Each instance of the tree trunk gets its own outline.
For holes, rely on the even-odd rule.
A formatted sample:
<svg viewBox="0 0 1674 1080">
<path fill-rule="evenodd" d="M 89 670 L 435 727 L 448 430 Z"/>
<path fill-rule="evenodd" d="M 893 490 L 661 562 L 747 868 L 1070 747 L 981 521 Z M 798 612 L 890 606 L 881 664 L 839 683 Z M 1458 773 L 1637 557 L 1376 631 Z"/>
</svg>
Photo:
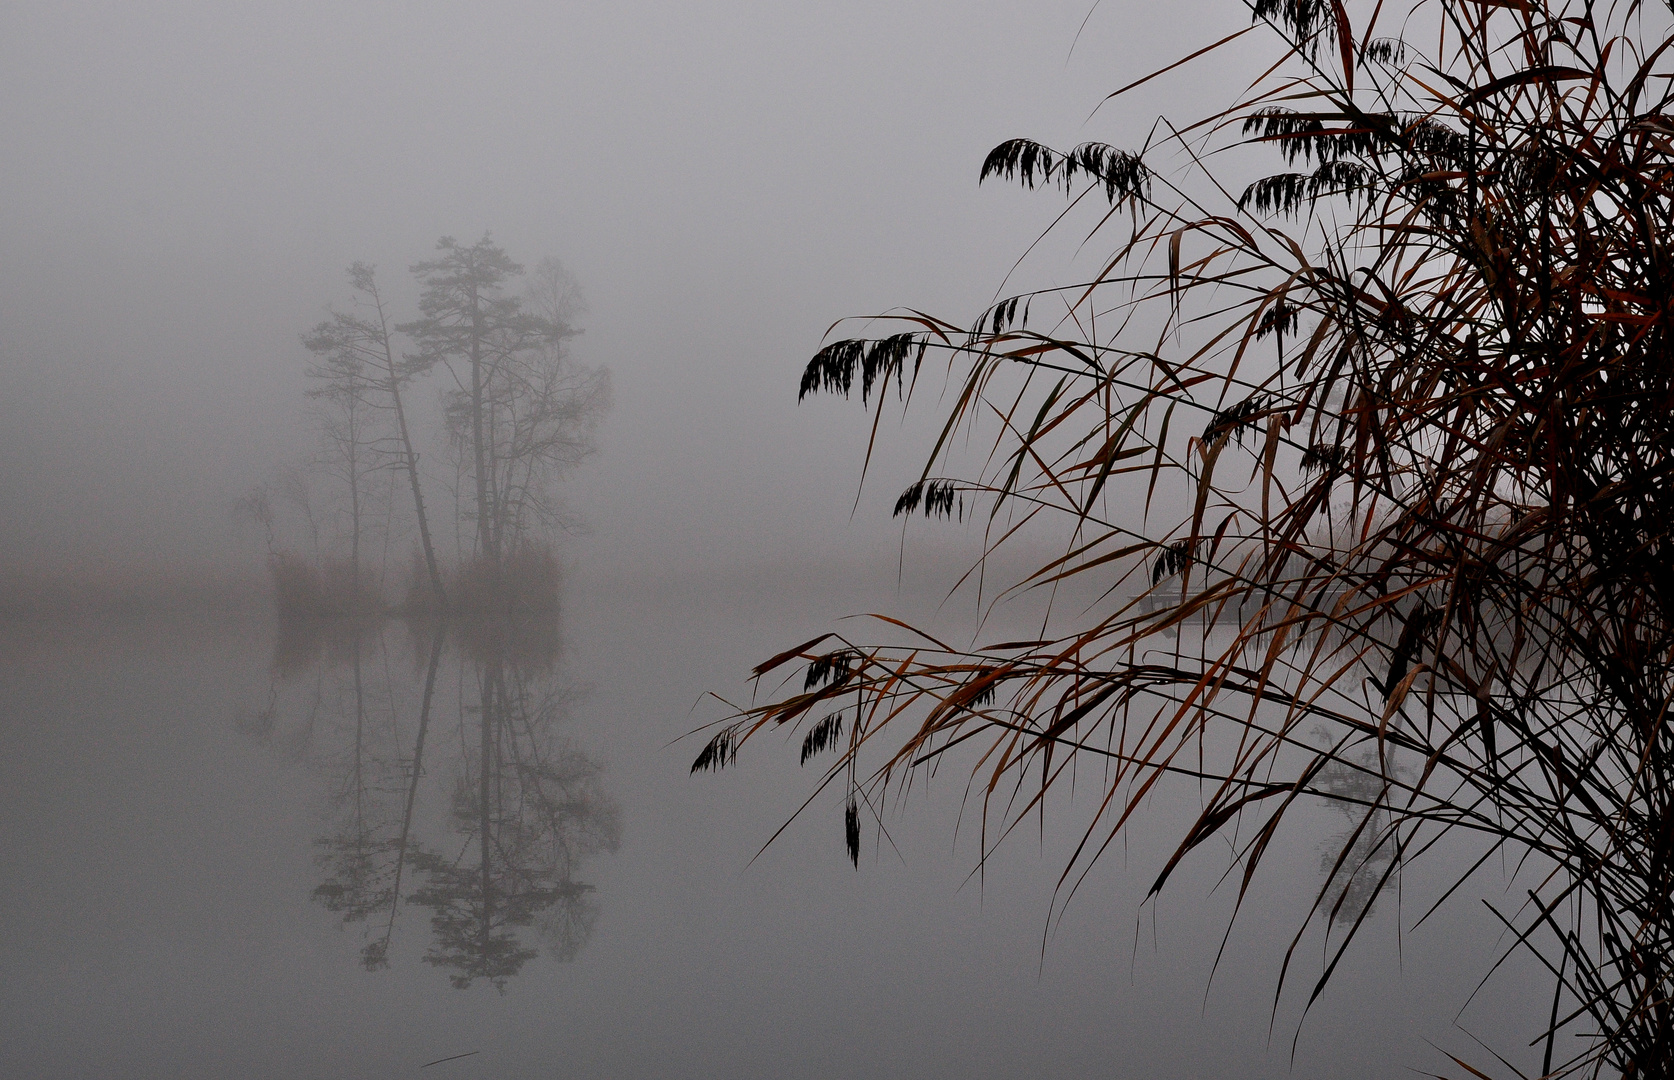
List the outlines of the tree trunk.
<svg viewBox="0 0 1674 1080">
<path fill-rule="evenodd" d="M 481 953 L 486 973 L 490 968 L 494 903 L 491 863 L 491 770 L 493 766 L 494 726 L 498 704 L 496 678 L 498 664 L 492 661 L 484 673 L 480 703 L 481 734 L 480 738 L 479 821 L 481 862 L 480 879 L 482 894 Z"/>
<path fill-rule="evenodd" d="M 445 607 L 446 596 L 433 544 L 423 500 L 417 465 L 417 454 L 414 449 L 399 387 L 400 380 L 396 368 L 390 343 L 388 324 L 380 295 L 374 291 L 373 296 L 378 314 L 387 381 L 386 388 L 390 396 L 396 417 L 426 566 L 436 603 L 439 608 Z"/>
<path fill-rule="evenodd" d="M 361 523 L 360 472 L 358 462 L 358 427 L 354 410 L 355 403 L 352 397 L 349 405 L 350 413 L 348 423 L 349 444 L 348 449 L 348 465 L 351 502 L 351 580 L 348 600 L 352 610 L 357 611 L 359 607 L 361 578 L 360 557 Z"/>
<path fill-rule="evenodd" d="M 438 619 L 433 633 L 412 762 L 412 771 L 405 799 L 401 830 L 397 844 L 397 858 L 392 887 L 390 911 L 384 937 L 384 948 L 387 950 L 400 900 L 400 891 L 422 767 L 422 761 L 433 697 L 445 635 L 446 623 Z"/>
<path fill-rule="evenodd" d="M 485 400 L 482 369 L 482 323 L 479 297 L 474 289 L 471 298 L 472 311 L 471 362 L 472 430 L 479 547 L 490 562 L 491 568 L 498 570 L 499 553 L 489 496 L 484 428 Z"/>
</svg>

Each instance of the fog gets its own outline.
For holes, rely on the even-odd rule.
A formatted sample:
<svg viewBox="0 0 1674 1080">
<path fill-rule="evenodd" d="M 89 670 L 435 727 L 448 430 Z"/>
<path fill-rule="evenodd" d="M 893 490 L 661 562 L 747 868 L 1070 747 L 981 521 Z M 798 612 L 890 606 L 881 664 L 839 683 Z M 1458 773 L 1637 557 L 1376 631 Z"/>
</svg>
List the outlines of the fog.
<svg viewBox="0 0 1674 1080">
<path fill-rule="evenodd" d="M 347 296 L 343 270 L 354 259 L 375 263 L 408 319 L 415 290 L 405 270 L 448 234 L 470 242 L 486 231 L 526 265 L 555 255 L 577 276 L 590 306 L 576 354 L 613 372 L 617 400 L 594 464 L 574 477 L 567 497 L 592 530 L 571 551 L 595 571 L 782 561 L 791 552 L 864 557 L 894 532 L 877 514 L 850 515 L 864 429 L 856 409 L 825 400 L 795 408 L 796 376 L 832 321 L 911 305 L 964 318 L 994 296 L 1012 262 L 1052 217 L 1051 200 L 975 184 L 985 149 L 1006 137 L 1142 139 L 1150 114 L 1087 115 L 1114 79 L 1169 47 L 1180 12 L 1062 5 L 866 5 L 826 10 L 766 4 L 407 5 L 12 5 L 4 16 L 7 161 L 0 167 L 3 367 L 4 552 L 11 559 L 228 560 L 255 550 L 233 535 L 226 508 L 276 460 L 304 449 L 302 332 Z"/>
<path fill-rule="evenodd" d="M 1457 1020 L 1480 970 L 1455 963 L 1460 950 L 1494 951 L 1473 915 L 1400 943 L 1392 921 L 1313 1014 L 1293 1061 L 1294 1008 L 1269 1031 L 1273 964 L 1299 912 L 1284 894 L 1247 921 L 1204 1003 L 1228 909 L 1211 867 L 1180 883 L 1178 906 L 1141 908 L 1144 883 L 1122 875 L 1173 834 L 1140 834 L 1051 933 L 1043 929 L 1069 836 L 1022 844 L 978 878 L 957 784 L 942 783 L 854 873 L 842 856 L 833 801 L 755 858 L 810 791 L 812 775 L 772 766 L 694 779 L 687 731 L 720 715 L 705 692 L 742 696 L 749 666 L 861 609 L 913 612 L 955 627 L 970 609 L 937 605 L 981 537 L 890 519 L 891 503 L 922 466 L 925 432 L 888 418 L 862 490 L 869 413 L 831 396 L 796 403 L 800 371 L 835 321 L 910 306 L 967 320 L 1006 286 L 1059 280 L 1071 241 L 1013 267 L 1062 207 L 1055 195 L 976 183 L 983 155 L 1005 137 L 1140 144 L 1160 112 L 1192 116 L 1249 81 L 1234 61 L 1095 108 L 1114 87 L 1243 25 L 1242 9 L 1220 3 L 471 3 L 13 3 L 0 10 L 0 466 L 0 564 L 12 589 L 50 581 L 229 597 L 231 622 L 22 624 L 0 646 L 8 970 L 0 1065 L 6 1076 L 1171 1076 L 1396 1075 L 1438 1063 L 1425 1040 L 1462 1045 L 1529 1012 L 1515 991 Z M 532 961 L 502 989 L 455 990 L 423 961 L 425 914 L 410 911 L 388 972 L 361 971 L 362 931 L 322 907 L 316 843 L 340 829 L 376 713 L 390 792 L 422 772 L 413 748 L 428 661 L 441 669 L 433 782 L 405 810 L 436 851 L 448 842 L 449 784 L 472 776 L 475 733 L 489 729 L 481 659 L 462 641 L 436 654 L 395 624 L 295 652 L 270 617 L 262 535 L 234 507 L 317 449 L 302 334 L 351 300 L 345 268 L 374 262 L 400 322 L 415 318 L 420 288 L 408 270 L 447 235 L 469 244 L 486 234 L 524 265 L 561 259 L 587 300 L 570 356 L 614 382 L 592 458 L 562 479 L 563 621 L 534 667 L 566 696 L 550 744 L 599 769 L 597 801 L 619 815 L 576 870 L 598 908 L 584 948 Z M 428 499 L 451 507 L 435 372 L 414 382 Z M 1323 813 L 1283 865 L 1309 883 L 1336 818 Z M 408 529 L 390 547 L 403 565 L 416 544 Z M 386 792 L 381 829 L 402 817 Z"/>
</svg>

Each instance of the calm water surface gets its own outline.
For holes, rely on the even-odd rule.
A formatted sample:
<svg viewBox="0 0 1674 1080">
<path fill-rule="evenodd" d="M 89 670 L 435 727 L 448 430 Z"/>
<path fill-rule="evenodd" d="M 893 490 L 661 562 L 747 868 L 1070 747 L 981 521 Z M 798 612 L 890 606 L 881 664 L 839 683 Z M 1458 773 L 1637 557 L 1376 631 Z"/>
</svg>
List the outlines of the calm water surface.
<svg viewBox="0 0 1674 1080">
<path fill-rule="evenodd" d="M 839 588 L 802 594 L 764 581 L 671 580 L 570 585 L 559 621 L 530 627 L 278 627 L 263 616 L 10 626 L 0 652 L 1 909 L 0 1077 L 626 1077 L 1399 1076 L 1440 1062 L 1425 1040 L 1467 1049 L 1456 1015 L 1495 945 L 1473 915 L 1395 941 L 1392 899 L 1332 996 L 1313 1009 L 1291 1065 L 1296 1009 L 1285 1008 L 1269 1043 L 1273 970 L 1298 914 L 1283 886 L 1318 884 L 1318 843 L 1342 826 L 1327 810 L 1241 920 L 1206 999 L 1204 989 L 1230 908 L 1215 865 L 1184 876 L 1161 905 L 1139 906 L 1168 829 L 1114 850 L 1049 933 L 1045 922 L 1070 829 L 1017 838 L 978 879 L 971 815 L 958 821 L 963 775 L 938 778 L 869 836 L 858 874 L 844 858 L 838 799 L 817 800 L 763 855 L 756 854 L 812 788 L 788 741 L 781 756 L 748 752 L 736 774 L 689 776 L 696 743 L 674 739 L 722 712 L 702 691 L 747 695 L 742 676 L 758 659 L 830 626 L 827 616 L 913 601 Z M 1458 1021 L 1508 1051 L 1530 1000 L 1513 981 Z M 1193 796 L 1157 812 L 1177 825 Z"/>
</svg>

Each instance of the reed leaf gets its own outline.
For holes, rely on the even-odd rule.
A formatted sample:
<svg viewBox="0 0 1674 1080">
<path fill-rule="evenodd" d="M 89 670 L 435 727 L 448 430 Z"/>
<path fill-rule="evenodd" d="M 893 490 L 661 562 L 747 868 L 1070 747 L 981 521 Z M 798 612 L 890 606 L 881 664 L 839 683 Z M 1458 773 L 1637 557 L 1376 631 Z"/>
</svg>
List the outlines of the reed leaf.
<svg viewBox="0 0 1674 1080">
<path fill-rule="evenodd" d="M 1231 850 L 1242 902 L 1265 856 L 1312 802 L 1353 810 L 1358 824 L 1327 859 L 1327 877 L 1277 968 L 1275 1011 L 1310 931 L 1330 937 L 1303 1008 L 1321 995 L 1360 932 L 1378 890 L 1410 863 L 1464 851 L 1467 868 L 1419 906 L 1462 903 L 1489 854 L 1503 853 L 1526 907 L 1506 913 L 1509 952 L 1531 953 L 1554 978 L 1554 997 L 1528 1025 L 1552 1075 L 1674 1078 L 1674 511 L 1674 82 L 1661 69 L 1674 36 L 1667 10 L 1652 5 L 1456 0 L 1347 7 L 1338 0 L 1251 0 L 1246 9 L 1275 47 L 1274 67 L 1228 109 L 1175 124 L 1141 156 L 1092 142 L 1066 154 L 1024 138 L 996 146 L 979 175 L 1107 199 L 1080 239 L 1108 249 L 1091 281 L 1009 297 L 966 322 L 909 313 L 895 335 L 829 344 L 807 366 L 800 391 L 870 394 L 892 377 L 909 420 L 936 434 L 934 450 L 894 512 L 948 514 L 954 496 L 993 503 L 983 555 L 1058 532 L 1062 553 L 1020 578 L 1008 598 L 1084 585 L 1093 602 L 1050 611 L 1038 639 L 965 650 L 887 619 L 874 638 L 808 642 L 756 670 L 806 661 L 805 684 L 723 719 L 698 761 L 716 769 L 766 726 L 807 724 L 802 759 L 835 745 L 846 781 L 845 850 L 858 866 L 858 799 L 875 808 L 920 771 L 964 760 L 983 823 L 983 856 L 1068 775 L 1100 786 L 1060 880 L 1060 904 L 1163 786 L 1195 785 L 1203 805 L 1154 879 L 1161 890 L 1184 862 Z M 948 363 L 948 391 L 921 421 L 912 389 L 930 354 Z M 1241 153 L 1261 177 L 1235 197 L 1209 167 Z M 1243 35 L 1235 33 L 1117 91 L 1197 65 Z M 823 707 L 838 692 L 855 708 L 845 744 Z M 958 437 L 979 435 L 988 448 L 962 460 Z M 1045 328 L 1039 311 L 1068 311 Z"/>
</svg>

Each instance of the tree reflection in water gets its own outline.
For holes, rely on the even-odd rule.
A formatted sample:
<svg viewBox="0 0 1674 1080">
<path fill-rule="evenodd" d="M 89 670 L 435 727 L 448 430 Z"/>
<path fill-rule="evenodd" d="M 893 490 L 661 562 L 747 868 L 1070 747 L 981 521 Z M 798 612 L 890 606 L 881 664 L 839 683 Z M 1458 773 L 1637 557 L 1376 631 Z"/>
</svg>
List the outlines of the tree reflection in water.
<svg viewBox="0 0 1674 1080">
<path fill-rule="evenodd" d="M 361 963 L 370 971 L 389 967 L 401 910 L 411 904 L 430 910 L 431 940 L 423 961 L 447 971 L 452 985 L 463 990 L 482 978 L 499 989 L 545 946 L 552 958 L 568 962 L 587 943 L 598 913 L 592 887 L 579 878 L 588 857 L 618 848 L 620 811 L 602 785 L 601 768 L 563 734 L 564 720 L 581 693 L 562 677 L 554 618 L 408 625 L 410 644 L 390 646 L 395 624 L 296 623 L 281 628 L 269 703 L 246 722 L 253 735 L 325 767 L 337 780 L 333 804 L 336 826 L 317 842 L 324 879 L 313 892 L 314 901 L 367 933 Z"/>
<path fill-rule="evenodd" d="M 1330 805 L 1348 819 L 1348 826 L 1322 847 L 1321 870 L 1325 880 L 1319 899 L 1333 923 L 1354 924 L 1371 914 L 1380 895 L 1387 889 L 1399 868 L 1397 844 L 1387 803 L 1385 775 L 1396 780 L 1410 779 L 1410 770 L 1392 761 L 1394 747 L 1388 747 L 1381 763 L 1375 747 L 1358 756 L 1332 761 L 1322 768 L 1316 782 L 1319 789 L 1340 797 Z"/>
</svg>

